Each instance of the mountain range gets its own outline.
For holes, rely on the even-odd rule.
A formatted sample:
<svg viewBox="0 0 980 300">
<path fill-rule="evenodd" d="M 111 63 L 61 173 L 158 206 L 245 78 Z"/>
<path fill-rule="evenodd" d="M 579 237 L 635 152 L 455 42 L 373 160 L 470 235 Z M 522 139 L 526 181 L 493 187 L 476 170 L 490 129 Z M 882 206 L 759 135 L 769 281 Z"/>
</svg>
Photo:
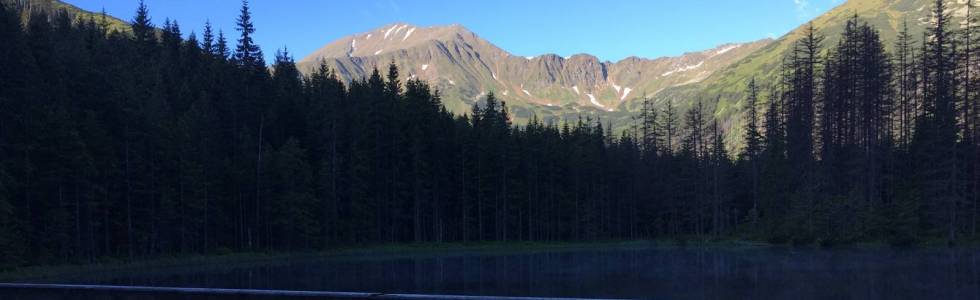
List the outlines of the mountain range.
<svg viewBox="0 0 980 300">
<path fill-rule="evenodd" d="M 593 55 L 579 54 L 566 57 L 550 54 L 531 57 L 515 56 L 459 25 L 423 27 L 402 23 L 389 24 L 373 30 L 344 37 L 331 42 L 299 61 L 300 69 L 308 71 L 322 62 L 335 69 L 338 75 L 346 80 L 364 78 L 376 67 L 383 68 L 393 61 L 400 69 L 404 78 L 422 78 L 440 90 L 449 109 L 457 113 L 465 113 L 489 92 L 506 101 L 516 122 L 521 122 L 533 114 L 545 119 L 573 119 L 583 115 L 595 115 L 619 129 L 628 126 L 645 98 L 651 98 L 659 108 L 671 100 L 682 114 L 700 99 L 713 113 L 727 133 L 728 145 L 738 145 L 740 141 L 739 129 L 743 124 L 744 90 L 753 77 L 765 88 L 775 82 L 779 65 L 810 23 L 824 38 L 825 48 L 835 44 L 847 20 L 855 15 L 876 27 L 889 48 L 893 46 L 898 32 L 906 21 L 913 36 L 919 36 L 930 20 L 934 0 L 849 0 L 778 38 L 720 45 L 716 48 L 686 53 L 680 56 L 649 59 L 634 56 L 615 62 L 601 61 Z M 955 20 L 961 23 L 966 14 L 967 0 L 946 0 Z"/>
<path fill-rule="evenodd" d="M 627 127 L 646 97 L 661 107 L 671 100 L 681 114 L 699 100 L 704 102 L 726 132 L 730 147 L 740 144 L 744 91 L 748 81 L 755 78 L 764 89 L 776 81 L 779 64 L 805 30 L 805 24 L 776 39 L 764 39 L 748 42 L 723 44 L 711 49 L 686 53 L 680 56 L 655 58 L 629 57 L 615 62 L 603 61 L 590 54 L 578 54 L 566 57 L 550 54 L 529 57 L 513 55 L 459 24 L 426 27 L 403 23 L 395 23 L 335 40 L 297 61 L 301 71 L 309 72 L 324 62 L 346 81 L 364 78 L 376 68 L 383 69 L 391 62 L 399 67 L 402 79 L 419 78 L 428 82 L 442 93 L 444 103 L 450 111 L 460 114 L 469 112 L 472 106 L 491 92 L 508 104 L 513 119 L 520 124 L 532 115 L 550 121 L 571 120 L 585 115 L 598 117 L 619 129 Z M 898 32 L 906 21 L 913 36 L 919 36 L 930 20 L 933 0 L 849 0 L 808 22 L 824 37 L 825 48 L 836 43 L 847 19 L 856 16 L 878 28 L 887 47 L 893 47 Z M 46 10 L 64 8 L 78 18 L 98 17 L 97 13 L 88 12 L 57 0 L 3 0 Z M 967 0 L 946 0 L 955 20 L 961 24 L 966 14 Z M 128 31 L 124 21 L 109 17 L 111 27 Z"/>
<path fill-rule="evenodd" d="M 631 57 L 615 62 L 601 61 L 593 55 L 579 54 L 566 57 L 550 54 L 528 57 L 514 55 L 486 40 L 461 25 L 423 27 L 402 23 L 396 23 L 336 40 L 310 54 L 298 62 L 301 70 L 312 71 L 322 62 L 336 71 L 337 75 L 346 80 L 365 78 L 375 67 L 383 69 L 391 62 L 396 63 L 404 78 L 418 78 L 428 82 L 440 90 L 448 108 L 455 113 L 467 113 L 473 104 L 492 92 L 507 102 L 515 120 L 526 120 L 532 113 L 544 118 L 573 116 L 585 112 L 611 115 L 625 115 L 630 112 L 635 100 L 661 92 L 666 89 L 700 82 L 720 70 L 769 44 L 772 40 L 766 39 L 753 42 L 724 44 L 712 49 L 688 53 L 681 56 L 650 59 Z"/>
</svg>

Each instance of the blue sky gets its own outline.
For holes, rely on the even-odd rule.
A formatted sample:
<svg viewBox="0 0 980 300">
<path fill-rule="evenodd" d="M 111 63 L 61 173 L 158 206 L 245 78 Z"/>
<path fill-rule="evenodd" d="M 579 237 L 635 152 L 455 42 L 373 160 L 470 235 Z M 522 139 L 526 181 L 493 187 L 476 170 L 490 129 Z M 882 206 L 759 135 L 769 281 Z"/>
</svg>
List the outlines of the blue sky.
<svg viewBox="0 0 980 300">
<path fill-rule="evenodd" d="M 460 24 L 515 55 L 528 56 L 550 53 L 565 55 L 588 52 L 604 60 L 615 61 L 632 55 L 651 58 L 711 48 L 727 42 L 741 42 L 779 36 L 837 5 L 841 0 L 517 0 L 422 0 L 408 1 L 386 0 L 250 0 L 257 31 L 255 38 L 270 59 L 277 49 L 286 45 L 297 60 L 325 44 L 344 36 L 367 31 L 393 22 L 406 22 L 422 26 Z M 160 25 L 167 18 L 177 20 L 185 34 L 193 30 L 200 33 L 207 19 L 231 37 L 237 36 L 234 24 L 241 2 L 236 0 L 146 0 L 155 24 Z M 110 14 L 130 21 L 137 5 L 137 0 L 65 0 L 86 10 L 97 11 L 104 9 Z"/>
</svg>

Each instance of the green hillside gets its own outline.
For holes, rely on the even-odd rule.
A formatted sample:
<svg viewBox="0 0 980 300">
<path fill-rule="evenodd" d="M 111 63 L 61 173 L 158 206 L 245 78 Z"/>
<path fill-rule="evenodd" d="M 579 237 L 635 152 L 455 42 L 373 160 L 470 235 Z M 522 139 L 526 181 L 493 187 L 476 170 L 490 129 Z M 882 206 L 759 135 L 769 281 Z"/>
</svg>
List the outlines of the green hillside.
<svg viewBox="0 0 980 300">
<path fill-rule="evenodd" d="M 22 18 L 28 18 L 31 11 L 42 11 L 50 13 L 55 12 L 62 11 L 66 12 L 70 15 L 77 21 L 84 21 L 93 20 L 97 22 L 101 22 L 103 15 L 100 13 L 87 11 L 70 4 L 57 0 L 2 0 L 5 5 L 9 5 L 22 8 L 18 10 L 23 14 Z M 110 31 L 129 32 L 131 28 L 127 22 L 112 16 L 106 15 L 105 20 Z"/>
<path fill-rule="evenodd" d="M 749 81 L 754 77 L 764 89 L 777 80 L 777 74 L 781 60 L 787 55 L 794 42 L 801 37 L 807 25 L 804 24 L 759 50 L 722 70 L 700 83 L 668 89 L 655 96 L 657 103 L 662 105 L 666 100 L 673 100 L 684 111 L 699 98 L 710 104 L 715 104 L 714 115 L 720 119 L 726 128 L 735 129 L 726 131 L 729 148 L 736 150 L 741 143 L 742 113 L 744 97 L 743 93 Z M 928 23 L 933 1 L 929 0 L 850 0 L 811 21 L 819 34 L 825 36 L 824 49 L 836 43 L 847 19 L 857 15 L 859 19 L 873 25 L 879 30 L 886 45 L 891 48 L 903 23 L 907 19 L 912 36 L 921 36 L 922 31 Z M 962 1 L 947 1 L 955 19 L 962 19 L 966 14 L 966 4 Z"/>
</svg>

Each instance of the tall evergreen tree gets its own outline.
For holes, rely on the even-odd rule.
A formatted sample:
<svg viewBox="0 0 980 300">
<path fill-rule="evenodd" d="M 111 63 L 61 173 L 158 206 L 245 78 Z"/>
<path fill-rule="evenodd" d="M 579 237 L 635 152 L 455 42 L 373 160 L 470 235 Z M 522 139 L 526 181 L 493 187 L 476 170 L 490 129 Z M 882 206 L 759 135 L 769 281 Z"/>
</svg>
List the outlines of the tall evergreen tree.
<svg viewBox="0 0 980 300">
<path fill-rule="evenodd" d="M 945 1 L 936 0 L 933 9 L 933 19 L 927 31 L 931 37 L 923 46 L 923 81 L 923 114 L 916 129 L 914 138 L 916 161 L 921 163 L 917 167 L 922 197 L 929 200 L 925 205 L 929 214 L 929 220 L 937 230 L 942 227 L 948 242 L 956 242 L 957 224 L 957 208 L 961 199 L 957 186 L 958 178 L 957 162 L 956 83 L 956 47 L 950 27 L 951 19 Z"/>
<path fill-rule="evenodd" d="M 749 83 L 747 89 L 748 95 L 746 99 L 746 113 L 745 126 L 743 130 L 744 136 L 745 147 L 742 153 L 741 161 L 748 161 L 751 186 L 752 207 L 749 213 L 753 224 L 757 222 L 759 211 L 759 160 L 764 148 L 762 132 L 758 128 L 759 121 L 758 110 L 759 90 L 754 77 Z"/>
<path fill-rule="evenodd" d="M 254 41 L 252 36 L 255 31 L 255 27 L 252 22 L 252 18 L 248 3 L 248 0 L 243 0 L 239 15 L 236 21 L 236 30 L 241 33 L 238 41 L 234 55 L 234 59 L 239 66 L 246 68 L 251 68 L 257 71 L 265 68 L 265 64 L 261 49 Z"/>
<path fill-rule="evenodd" d="M 156 43 L 156 29 L 152 23 L 151 18 L 149 15 L 149 11 L 143 0 L 140 0 L 134 19 L 131 21 L 134 39 L 137 45 L 145 46 L 147 43 Z"/>
</svg>

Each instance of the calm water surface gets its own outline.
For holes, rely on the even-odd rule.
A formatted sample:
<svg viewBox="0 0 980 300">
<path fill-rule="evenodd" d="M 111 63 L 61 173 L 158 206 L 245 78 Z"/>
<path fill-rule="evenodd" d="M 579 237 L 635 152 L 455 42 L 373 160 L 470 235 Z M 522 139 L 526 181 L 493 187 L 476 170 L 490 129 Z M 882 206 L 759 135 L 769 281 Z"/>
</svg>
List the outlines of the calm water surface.
<svg viewBox="0 0 980 300">
<path fill-rule="evenodd" d="M 980 250 L 952 249 L 899 250 L 883 249 L 859 249 L 837 250 L 773 248 L 730 249 L 666 248 L 633 248 L 626 249 L 594 249 L 512 253 L 456 252 L 403 255 L 367 255 L 282 261 L 271 263 L 234 266 L 202 266 L 190 268 L 147 270 L 141 273 L 87 274 L 58 282 L 129 285 L 335 291 L 475 295 L 610 298 L 657 299 L 980 299 Z"/>
</svg>

